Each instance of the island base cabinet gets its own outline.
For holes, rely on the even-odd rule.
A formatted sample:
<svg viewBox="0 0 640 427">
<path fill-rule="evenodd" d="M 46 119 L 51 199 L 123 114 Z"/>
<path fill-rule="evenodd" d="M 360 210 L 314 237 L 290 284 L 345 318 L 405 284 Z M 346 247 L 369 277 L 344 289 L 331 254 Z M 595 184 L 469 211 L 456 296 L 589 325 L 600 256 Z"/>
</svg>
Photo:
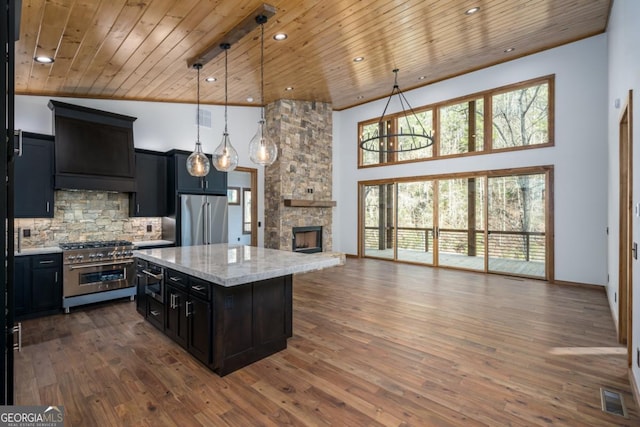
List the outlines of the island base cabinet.
<svg viewBox="0 0 640 427">
<path fill-rule="evenodd" d="M 211 362 L 211 303 L 192 296 L 185 304 L 186 315 L 188 319 L 188 326 L 187 330 L 188 334 L 188 351 L 195 357 L 208 366 Z"/>
<path fill-rule="evenodd" d="M 290 275 L 227 288 L 217 287 L 214 302 L 214 361 L 212 367 L 220 376 L 225 375 L 286 348 L 288 338 L 292 336 L 292 279 Z"/>
<path fill-rule="evenodd" d="M 167 286 L 167 292 L 168 302 L 166 315 L 165 334 L 186 349 L 188 346 L 187 336 L 188 338 L 188 322 L 189 320 L 186 314 L 187 293 L 181 290 L 171 286 Z"/>
</svg>

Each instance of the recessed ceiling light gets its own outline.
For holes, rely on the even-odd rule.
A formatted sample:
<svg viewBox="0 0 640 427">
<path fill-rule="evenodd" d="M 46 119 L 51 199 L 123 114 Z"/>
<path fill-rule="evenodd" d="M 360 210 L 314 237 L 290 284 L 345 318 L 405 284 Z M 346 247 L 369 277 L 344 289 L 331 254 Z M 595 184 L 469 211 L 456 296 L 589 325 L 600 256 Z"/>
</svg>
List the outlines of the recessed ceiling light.
<svg viewBox="0 0 640 427">
<path fill-rule="evenodd" d="M 418 80 L 422 80 L 426 79 L 426 76 L 422 75 L 424 76 L 420 76 L 419 75 Z"/>
<path fill-rule="evenodd" d="M 509 53 L 515 50 L 515 48 L 511 47 L 506 49 L 505 48 L 504 53 Z"/>
<path fill-rule="evenodd" d="M 465 11 L 465 15 L 471 15 L 477 13 L 480 9 L 480 7 L 473 7 Z"/>
<path fill-rule="evenodd" d="M 358 100 L 364 99 L 364 96 L 363 95 L 359 95 L 355 98 Z"/>
<path fill-rule="evenodd" d="M 250 96 L 246 98 L 247 102 L 252 103 L 254 100 L 254 98 Z"/>
<path fill-rule="evenodd" d="M 46 64 L 53 63 L 54 61 L 55 60 L 51 57 L 45 56 L 36 56 L 34 59 L 36 62 Z"/>
<path fill-rule="evenodd" d="M 284 33 L 278 33 L 273 36 L 274 41 L 275 40 L 278 41 L 282 41 L 288 38 L 288 35 Z"/>
<path fill-rule="evenodd" d="M 288 91 L 292 91 L 294 88 L 290 86 L 288 87 L 286 87 L 285 90 Z"/>
<path fill-rule="evenodd" d="M 213 82 L 217 81 L 217 78 L 215 77 L 208 77 L 204 79 L 206 80 L 205 81 L 210 83 Z"/>
<path fill-rule="evenodd" d="M 361 56 L 359 56 L 354 58 L 353 57 L 353 62 L 360 62 L 364 61 L 365 58 Z"/>
</svg>

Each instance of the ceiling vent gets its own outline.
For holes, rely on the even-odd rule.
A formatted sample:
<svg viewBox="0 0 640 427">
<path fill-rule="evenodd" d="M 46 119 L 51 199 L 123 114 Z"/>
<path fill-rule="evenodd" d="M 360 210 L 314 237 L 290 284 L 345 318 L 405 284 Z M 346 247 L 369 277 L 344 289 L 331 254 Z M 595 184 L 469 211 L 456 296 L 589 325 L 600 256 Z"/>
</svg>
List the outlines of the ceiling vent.
<svg viewBox="0 0 640 427">
<path fill-rule="evenodd" d="M 209 128 L 209 130 L 212 126 L 212 121 L 211 117 L 212 117 L 211 111 L 200 108 L 199 111 L 199 123 L 201 127 Z M 196 120 L 196 124 L 198 123 Z"/>
</svg>

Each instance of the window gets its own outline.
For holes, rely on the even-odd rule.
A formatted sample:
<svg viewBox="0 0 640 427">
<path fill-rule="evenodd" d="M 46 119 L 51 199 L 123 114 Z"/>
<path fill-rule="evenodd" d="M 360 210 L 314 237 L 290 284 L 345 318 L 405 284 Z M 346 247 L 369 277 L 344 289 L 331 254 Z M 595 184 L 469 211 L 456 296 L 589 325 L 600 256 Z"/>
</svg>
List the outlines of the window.
<svg viewBox="0 0 640 427">
<path fill-rule="evenodd" d="M 549 143 L 549 124 L 550 120 L 549 103 L 549 82 L 524 87 L 498 94 L 492 96 L 493 134 L 492 145 L 493 149 L 499 149 L 515 147 L 521 147 Z"/>
<path fill-rule="evenodd" d="M 391 138 L 383 138 L 381 142 L 383 150 L 374 152 L 359 148 L 359 167 L 367 167 L 428 160 L 451 156 L 484 154 L 499 151 L 539 147 L 553 144 L 553 117 L 554 75 L 537 79 L 468 96 L 454 100 L 450 100 L 415 110 L 417 118 L 409 116 L 411 122 L 407 124 L 404 115 L 399 114 L 388 116 L 386 121 L 381 124 L 379 118 L 358 123 L 358 144 L 362 137 L 375 134 L 395 133 L 412 128 L 417 131 L 423 128 L 434 137 L 434 145 L 417 150 L 398 152 L 388 151 L 398 142 Z"/>
<path fill-rule="evenodd" d="M 481 98 L 464 102 L 443 106 L 439 108 L 439 152 L 440 156 L 465 153 L 484 150 L 484 100 Z"/>
<path fill-rule="evenodd" d="M 251 190 L 250 188 L 242 188 L 243 198 L 242 196 L 243 204 L 243 234 L 252 234 L 252 221 Z"/>
</svg>

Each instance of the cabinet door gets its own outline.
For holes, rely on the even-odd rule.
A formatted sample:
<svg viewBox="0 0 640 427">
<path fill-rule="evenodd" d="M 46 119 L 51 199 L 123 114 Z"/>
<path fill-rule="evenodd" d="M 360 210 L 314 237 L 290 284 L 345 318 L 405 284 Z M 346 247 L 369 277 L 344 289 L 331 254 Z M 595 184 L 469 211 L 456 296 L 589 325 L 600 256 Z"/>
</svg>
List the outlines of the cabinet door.
<svg viewBox="0 0 640 427">
<path fill-rule="evenodd" d="M 209 194 L 222 195 L 227 196 L 227 172 L 223 172 L 219 171 L 212 167 L 208 175 L 204 177 L 204 189 L 205 193 Z"/>
<path fill-rule="evenodd" d="M 31 267 L 30 258 L 27 256 L 14 257 L 14 312 L 16 319 L 26 314 L 28 309 L 28 304 L 31 298 Z"/>
<path fill-rule="evenodd" d="M 186 316 L 186 312 L 187 294 L 184 292 L 172 286 L 167 286 L 167 293 L 165 301 L 166 310 L 165 333 L 171 338 L 183 347 L 187 348 L 188 324 L 188 319 Z"/>
<path fill-rule="evenodd" d="M 191 176 L 188 172 L 186 166 L 188 155 L 177 153 L 174 156 L 175 168 L 176 190 L 179 192 L 203 192 L 204 190 L 203 178 Z"/>
<path fill-rule="evenodd" d="M 208 365 L 211 360 L 211 347 L 212 343 L 211 330 L 211 303 L 197 298 L 190 297 L 185 306 L 187 316 L 189 320 L 188 329 L 188 349 L 190 353 L 204 363 Z"/>
<path fill-rule="evenodd" d="M 53 137 L 49 136 L 29 133 L 23 133 L 22 141 L 22 156 L 16 157 L 14 168 L 15 198 L 15 218 L 40 218 L 53 217 L 54 203 L 53 177 L 54 171 Z"/>
<path fill-rule="evenodd" d="M 146 262 L 137 259 L 136 273 L 135 277 L 136 287 L 136 309 L 141 315 L 145 316 L 147 307 L 146 306 L 146 295 L 145 291 L 146 283 L 145 278 L 147 277 L 141 272 L 146 266 Z"/>
<path fill-rule="evenodd" d="M 60 310 L 62 307 L 62 278 L 61 271 L 62 257 L 60 253 L 55 254 L 37 255 L 31 257 L 31 289 L 30 312 L 35 312 L 55 310 Z"/>
<path fill-rule="evenodd" d="M 130 210 L 129 215 L 133 217 L 158 217 L 167 215 L 167 205 L 166 201 L 167 193 L 167 161 L 165 155 L 142 152 L 136 152 L 135 156 L 136 164 L 136 192 L 130 194 Z"/>
</svg>

